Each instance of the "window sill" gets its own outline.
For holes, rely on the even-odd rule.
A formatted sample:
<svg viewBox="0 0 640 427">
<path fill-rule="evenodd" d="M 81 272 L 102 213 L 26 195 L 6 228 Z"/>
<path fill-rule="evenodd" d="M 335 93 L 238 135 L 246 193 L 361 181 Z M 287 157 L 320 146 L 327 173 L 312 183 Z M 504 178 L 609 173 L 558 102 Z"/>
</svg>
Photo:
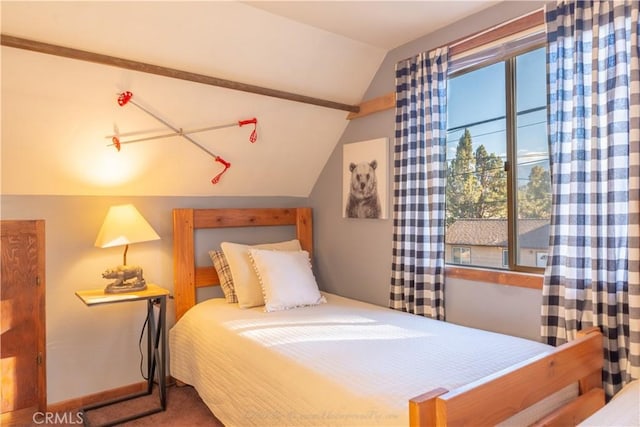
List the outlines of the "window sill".
<svg viewBox="0 0 640 427">
<path fill-rule="evenodd" d="M 480 282 L 491 283 L 495 284 L 541 290 L 543 282 L 543 275 L 539 274 L 522 273 L 518 272 L 464 267 L 447 265 L 445 269 L 445 278 L 455 278 Z"/>
</svg>

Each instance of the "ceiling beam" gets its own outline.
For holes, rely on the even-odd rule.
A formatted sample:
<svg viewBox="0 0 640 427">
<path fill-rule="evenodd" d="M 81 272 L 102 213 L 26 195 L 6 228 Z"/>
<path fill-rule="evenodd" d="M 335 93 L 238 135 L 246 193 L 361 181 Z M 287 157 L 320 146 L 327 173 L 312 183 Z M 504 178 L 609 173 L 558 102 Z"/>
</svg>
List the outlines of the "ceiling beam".
<svg viewBox="0 0 640 427">
<path fill-rule="evenodd" d="M 386 110 L 391 109 L 395 107 L 396 99 L 396 92 L 392 92 L 370 100 L 364 101 L 360 104 L 359 112 L 353 112 L 348 114 L 347 119 L 351 120 L 363 117 L 377 112 Z"/>
<path fill-rule="evenodd" d="M 238 82 L 161 66 L 95 53 L 36 41 L 3 34 L 1 34 L 1 45 L 63 57 L 106 65 L 152 74 L 236 90 L 298 102 L 355 113 L 359 112 L 360 107 L 297 94 Z"/>
</svg>

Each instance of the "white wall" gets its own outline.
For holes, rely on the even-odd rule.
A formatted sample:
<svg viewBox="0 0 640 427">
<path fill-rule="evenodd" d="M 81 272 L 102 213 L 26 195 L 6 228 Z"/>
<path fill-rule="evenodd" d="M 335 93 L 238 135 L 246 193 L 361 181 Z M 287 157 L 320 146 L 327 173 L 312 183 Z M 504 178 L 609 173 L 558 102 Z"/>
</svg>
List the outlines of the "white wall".
<svg viewBox="0 0 640 427">
<path fill-rule="evenodd" d="M 459 279 L 451 279 L 446 281 L 445 290 L 445 301 L 447 320 L 454 323 L 535 340 L 539 340 L 540 332 L 540 316 L 542 297 L 542 292 L 539 290 L 471 281 Z"/>
<path fill-rule="evenodd" d="M 285 196 L 307 197 L 322 167 L 344 129 L 347 112 L 230 89 L 10 47 L 0 46 L 2 89 L 2 194 L 32 195 Z M 239 1 L 2 1 L 0 17 L 3 34 L 273 89 L 349 104 L 357 104 L 384 56 L 384 50 L 269 13 Z M 209 182 L 223 167 L 181 136 L 125 145 L 118 152 L 104 136 L 134 132 L 136 138 L 169 133 L 169 128 L 134 106 L 135 102 L 173 127 L 188 130 L 228 124 L 229 128 L 190 135 L 197 143 L 233 166 L 215 187 Z M 238 127 L 233 124 L 256 117 L 258 121 L 256 143 L 248 142 L 253 126 Z M 117 94 L 131 90 L 134 99 L 122 107 L 117 104 Z M 123 135 L 122 142 L 131 140 Z"/>
</svg>

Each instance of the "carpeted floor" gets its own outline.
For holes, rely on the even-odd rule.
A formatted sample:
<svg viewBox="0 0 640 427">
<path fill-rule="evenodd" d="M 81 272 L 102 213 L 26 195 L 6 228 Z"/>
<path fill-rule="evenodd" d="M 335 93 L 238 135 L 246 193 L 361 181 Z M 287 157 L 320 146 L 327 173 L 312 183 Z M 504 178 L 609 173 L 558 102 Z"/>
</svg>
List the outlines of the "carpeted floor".
<svg viewBox="0 0 640 427">
<path fill-rule="evenodd" d="M 224 427 L 216 418 L 202 401 L 193 387 L 187 386 L 172 386 L 167 388 L 167 407 L 166 411 L 156 413 L 120 425 L 129 426 L 201 426 Z M 156 388 L 154 394 L 91 411 L 86 412 L 85 415 L 90 425 L 102 425 L 112 420 L 158 407 L 159 401 Z"/>
<path fill-rule="evenodd" d="M 156 413 L 118 425 L 136 427 L 146 426 L 163 427 L 182 427 L 201 426 L 224 427 L 222 423 L 216 418 L 202 401 L 195 389 L 189 386 L 172 386 L 167 388 L 167 407 L 166 411 Z M 112 421 L 133 414 L 142 412 L 160 405 L 156 387 L 153 394 L 101 408 L 89 411 L 84 414 L 88 425 L 95 426 L 107 424 Z M 76 412 L 60 415 L 59 421 L 65 418 L 69 423 L 55 422 L 57 426 L 68 427 L 82 425 L 82 415 Z M 42 420 L 35 420 L 39 422 L 24 424 L 25 427 L 34 427 L 43 425 Z"/>
</svg>

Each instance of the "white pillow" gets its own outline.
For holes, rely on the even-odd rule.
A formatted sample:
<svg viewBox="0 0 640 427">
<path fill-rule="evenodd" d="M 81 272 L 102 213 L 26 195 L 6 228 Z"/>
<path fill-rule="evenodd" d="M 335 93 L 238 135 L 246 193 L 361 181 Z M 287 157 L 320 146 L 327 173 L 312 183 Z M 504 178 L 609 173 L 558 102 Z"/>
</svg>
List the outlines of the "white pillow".
<svg viewBox="0 0 640 427">
<path fill-rule="evenodd" d="M 238 302 L 240 308 L 247 308 L 264 305 L 264 299 L 260 283 L 249 257 L 249 249 L 254 248 L 267 249 L 283 251 L 297 251 L 302 250 L 298 239 L 288 241 L 255 245 L 247 245 L 228 242 L 221 242 L 221 248 L 229 265 Z"/>
<path fill-rule="evenodd" d="M 289 309 L 297 307 L 322 304 L 327 301 L 320 293 L 312 271 L 308 252 L 304 251 L 287 252 L 256 249 L 251 248 L 249 253 L 263 290 L 265 303 L 265 311 L 269 312 Z"/>
</svg>

